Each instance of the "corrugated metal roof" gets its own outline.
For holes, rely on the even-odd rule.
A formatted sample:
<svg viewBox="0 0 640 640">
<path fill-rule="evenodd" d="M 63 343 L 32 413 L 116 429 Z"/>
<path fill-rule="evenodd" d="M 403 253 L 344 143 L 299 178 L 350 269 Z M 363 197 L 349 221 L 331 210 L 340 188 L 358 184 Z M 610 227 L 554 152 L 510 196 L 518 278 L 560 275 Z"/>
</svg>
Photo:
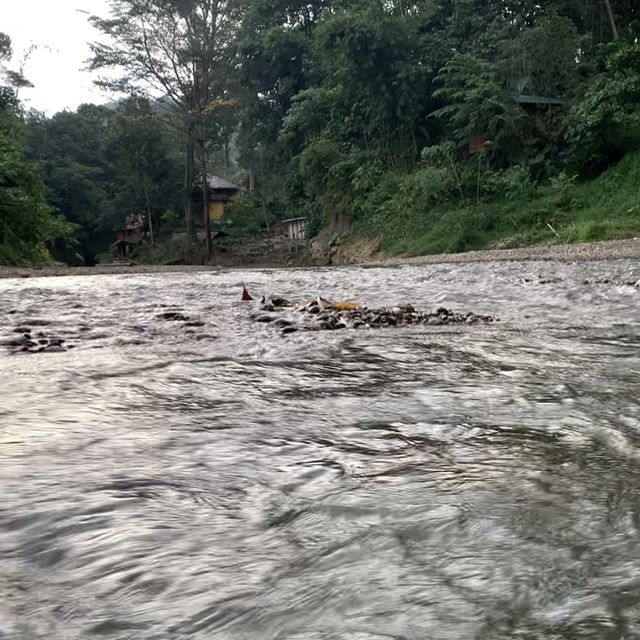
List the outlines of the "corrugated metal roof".
<svg viewBox="0 0 640 640">
<path fill-rule="evenodd" d="M 239 191 L 241 187 L 222 178 L 217 176 L 212 175 L 208 175 L 207 181 L 209 189 L 216 190 L 234 190 Z"/>
<path fill-rule="evenodd" d="M 300 217 L 296 218 L 286 219 L 281 221 L 282 223 L 286 223 L 298 221 L 305 221 L 308 219 L 305 217 Z"/>
<path fill-rule="evenodd" d="M 560 105 L 564 102 L 560 99 L 534 95 L 526 95 L 522 94 L 516 97 L 516 101 L 523 104 L 540 104 L 544 105 L 547 104 L 556 105 Z"/>
</svg>

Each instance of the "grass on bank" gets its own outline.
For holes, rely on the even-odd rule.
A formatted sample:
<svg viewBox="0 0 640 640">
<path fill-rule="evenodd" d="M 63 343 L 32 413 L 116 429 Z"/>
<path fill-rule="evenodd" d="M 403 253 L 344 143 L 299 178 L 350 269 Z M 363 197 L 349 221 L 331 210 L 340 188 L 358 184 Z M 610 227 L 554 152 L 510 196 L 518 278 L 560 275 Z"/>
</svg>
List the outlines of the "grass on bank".
<svg viewBox="0 0 640 640">
<path fill-rule="evenodd" d="M 381 238 L 382 249 L 389 255 L 421 255 L 460 252 L 477 249 L 508 248 L 544 243 L 558 244 L 610 240 L 640 235 L 640 151 L 628 155 L 618 164 L 589 182 L 579 183 L 565 177 L 543 186 L 532 186 L 515 195 L 494 194 L 491 199 L 478 204 L 465 202 L 457 206 L 443 204 L 432 208 L 418 204 L 388 213 L 381 210 L 379 215 L 359 220 L 355 228 L 355 234 Z"/>
</svg>

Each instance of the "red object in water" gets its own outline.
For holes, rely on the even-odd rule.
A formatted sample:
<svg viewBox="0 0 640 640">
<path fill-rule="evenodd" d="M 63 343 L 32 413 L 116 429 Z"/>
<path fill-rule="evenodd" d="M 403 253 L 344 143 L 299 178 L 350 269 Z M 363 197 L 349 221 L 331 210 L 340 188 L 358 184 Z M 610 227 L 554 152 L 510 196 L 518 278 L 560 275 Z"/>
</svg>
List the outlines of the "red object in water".
<svg viewBox="0 0 640 640">
<path fill-rule="evenodd" d="M 250 295 L 243 282 L 243 286 L 242 299 L 244 301 L 248 301 L 253 300 L 252 296 Z"/>
</svg>

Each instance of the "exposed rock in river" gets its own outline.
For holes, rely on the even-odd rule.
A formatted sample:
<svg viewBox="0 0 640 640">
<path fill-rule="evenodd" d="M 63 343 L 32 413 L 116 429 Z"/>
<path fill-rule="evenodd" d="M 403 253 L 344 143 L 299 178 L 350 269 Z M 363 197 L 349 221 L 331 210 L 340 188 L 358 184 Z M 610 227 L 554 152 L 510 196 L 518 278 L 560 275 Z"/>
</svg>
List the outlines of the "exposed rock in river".
<svg viewBox="0 0 640 640">
<path fill-rule="evenodd" d="M 393 307 L 369 308 L 350 301 L 346 302 L 332 303 L 319 297 L 312 301 L 294 309 L 288 308 L 293 316 L 276 320 L 271 314 L 252 314 L 251 319 L 257 322 L 271 323 L 281 329 L 283 335 L 297 331 L 305 331 L 353 329 L 358 330 L 376 328 L 415 325 L 437 325 L 489 323 L 497 320 L 493 317 L 469 312 L 465 313 L 457 312 L 441 307 L 433 311 L 419 311 L 411 304 L 403 304 Z M 282 311 L 287 308 L 283 305 L 274 305 L 273 301 L 263 299 L 260 309 L 267 312 Z"/>
<path fill-rule="evenodd" d="M 47 337 L 44 333 L 40 333 L 33 335 L 28 329 L 23 335 L 1 341 L 0 345 L 4 346 L 14 353 L 44 353 L 63 352 L 74 347 L 71 345 L 66 345 L 64 339 L 52 336 Z"/>
</svg>

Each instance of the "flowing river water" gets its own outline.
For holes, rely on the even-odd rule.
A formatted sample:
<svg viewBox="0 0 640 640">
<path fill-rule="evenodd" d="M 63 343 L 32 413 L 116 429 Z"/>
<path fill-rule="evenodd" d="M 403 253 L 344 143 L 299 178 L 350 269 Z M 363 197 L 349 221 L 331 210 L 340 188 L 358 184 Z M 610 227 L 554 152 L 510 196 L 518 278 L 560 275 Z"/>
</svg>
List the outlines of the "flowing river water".
<svg viewBox="0 0 640 640">
<path fill-rule="evenodd" d="M 640 639 L 640 265 L 636 260 L 596 263 L 511 263 L 71 277 L 0 280 L 0 339 L 13 337 L 16 326 L 62 337 L 75 347 L 67 352 L 27 354 L 0 347 L 0 637 L 4 640 L 162 639 L 297 640 Z M 495 315 L 501 321 L 491 325 L 421 326 L 281 334 L 248 318 L 255 304 L 239 301 L 242 280 L 254 294 L 270 293 L 303 300 L 319 295 L 379 306 L 408 302 L 425 309 L 439 307 Z M 169 309 L 186 314 L 200 326 L 158 317 Z"/>
</svg>

